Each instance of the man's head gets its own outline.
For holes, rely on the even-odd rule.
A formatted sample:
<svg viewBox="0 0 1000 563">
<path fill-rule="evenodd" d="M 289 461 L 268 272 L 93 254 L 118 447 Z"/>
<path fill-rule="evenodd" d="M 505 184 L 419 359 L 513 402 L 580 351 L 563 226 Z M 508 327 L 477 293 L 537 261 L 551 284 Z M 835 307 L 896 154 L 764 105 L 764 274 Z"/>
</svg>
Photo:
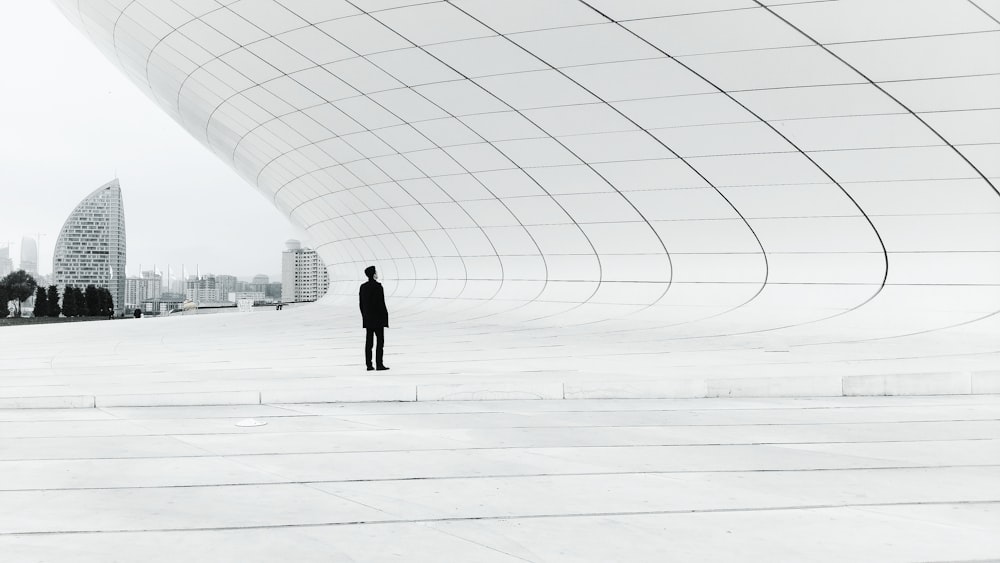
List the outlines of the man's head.
<svg viewBox="0 0 1000 563">
<path fill-rule="evenodd" d="M 376 275 L 376 270 L 375 266 L 368 266 L 364 271 L 365 274 L 370 280 L 375 279 Z"/>
</svg>

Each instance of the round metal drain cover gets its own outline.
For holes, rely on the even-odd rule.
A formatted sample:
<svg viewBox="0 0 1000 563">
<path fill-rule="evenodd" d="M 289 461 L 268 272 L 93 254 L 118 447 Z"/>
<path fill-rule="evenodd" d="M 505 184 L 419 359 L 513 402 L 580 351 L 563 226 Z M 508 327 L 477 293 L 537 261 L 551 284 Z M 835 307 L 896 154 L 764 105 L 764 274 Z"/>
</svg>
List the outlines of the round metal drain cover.
<svg viewBox="0 0 1000 563">
<path fill-rule="evenodd" d="M 236 423 L 236 426 L 241 427 L 255 427 L 262 426 L 267 424 L 267 422 L 255 419 L 245 419 Z"/>
</svg>

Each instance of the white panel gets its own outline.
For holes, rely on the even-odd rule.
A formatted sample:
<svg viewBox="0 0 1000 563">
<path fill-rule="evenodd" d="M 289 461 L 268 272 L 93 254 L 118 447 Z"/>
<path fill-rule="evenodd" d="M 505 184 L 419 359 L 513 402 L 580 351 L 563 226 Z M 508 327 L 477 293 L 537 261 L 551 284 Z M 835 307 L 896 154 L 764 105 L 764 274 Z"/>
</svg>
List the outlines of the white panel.
<svg viewBox="0 0 1000 563">
<path fill-rule="evenodd" d="M 338 277 L 330 300 L 352 302 L 363 263 L 384 263 L 388 289 L 401 310 L 422 321 L 428 298 L 449 311 L 448 322 L 482 315 L 497 326 L 517 322 L 528 328 L 558 326 L 562 335 L 607 338 L 613 328 L 653 327 L 637 341 L 635 331 L 613 337 L 638 351 L 679 342 L 737 334 L 806 344 L 870 337 L 889 342 L 909 330 L 934 330 L 994 313 L 1000 249 L 1000 109 L 1000 49 L 995 0 L 846 0 L 817 2 L 726 0 L 450 0 L 303 0 L 57 1 L 142 89 L 308 232 Z"/>
</svg>

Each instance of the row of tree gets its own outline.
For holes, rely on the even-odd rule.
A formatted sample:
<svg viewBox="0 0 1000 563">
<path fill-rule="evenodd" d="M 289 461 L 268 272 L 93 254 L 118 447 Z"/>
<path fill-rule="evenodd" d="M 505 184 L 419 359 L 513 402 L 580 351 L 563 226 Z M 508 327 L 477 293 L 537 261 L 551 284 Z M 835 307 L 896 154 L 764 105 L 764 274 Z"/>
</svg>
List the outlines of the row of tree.
<svg viewBox="0 0 1000 563">
<path fill-rule="evenodd" d="M 82 289 L 72 285 L 65 286 L 61 300 L 57 286 L 51 285 L 46 288 L 38 285 L 32 276 L 23 270 L 19 270 L 0 279 L 0 318 L 4 318 L 10 314 L 9 303 L 13 301 L 15 305 L 13 312 L 15 317 L 21 317 L 21 304 L 35 294 L 34 317 L 58 317 L 62 315 L 66 317 L 93 316 L 111 317 L 113 313 L 113 296 L 107 288 L 89 285 Z"/>
<path fill-rule="evenodd" d="M 66 286 L 63 292 L 61 305 L 57 287 L 53 285 L 47 288 L 37 287 L 34 312 L 35 317 L 58 317 L 62 315 L 66 317 L 93 316 L 110 317 L 113 313 L 113 298 L 111 292 L 106 288 L 89 285 L 84 289 L 70 285 Z"/>
</svg>

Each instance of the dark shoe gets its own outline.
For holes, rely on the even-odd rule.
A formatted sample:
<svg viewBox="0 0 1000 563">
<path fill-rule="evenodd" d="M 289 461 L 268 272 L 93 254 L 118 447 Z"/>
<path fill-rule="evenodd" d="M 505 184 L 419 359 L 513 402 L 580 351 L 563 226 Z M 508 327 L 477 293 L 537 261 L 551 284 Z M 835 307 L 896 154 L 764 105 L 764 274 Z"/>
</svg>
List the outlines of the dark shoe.
<svg viewBox="0 0 1000 563">
<path fill-rule="evenodd" d="M 383 366 L 378 366 L 376 369 L 379 371 L 385 371 L 390 369 L 389 367 Z"/>
<path fill-rule="evenodd" d="M 376 369 L 371 366 L 367 366 L 367 371 L 372 371 Z"/>
</svg>

